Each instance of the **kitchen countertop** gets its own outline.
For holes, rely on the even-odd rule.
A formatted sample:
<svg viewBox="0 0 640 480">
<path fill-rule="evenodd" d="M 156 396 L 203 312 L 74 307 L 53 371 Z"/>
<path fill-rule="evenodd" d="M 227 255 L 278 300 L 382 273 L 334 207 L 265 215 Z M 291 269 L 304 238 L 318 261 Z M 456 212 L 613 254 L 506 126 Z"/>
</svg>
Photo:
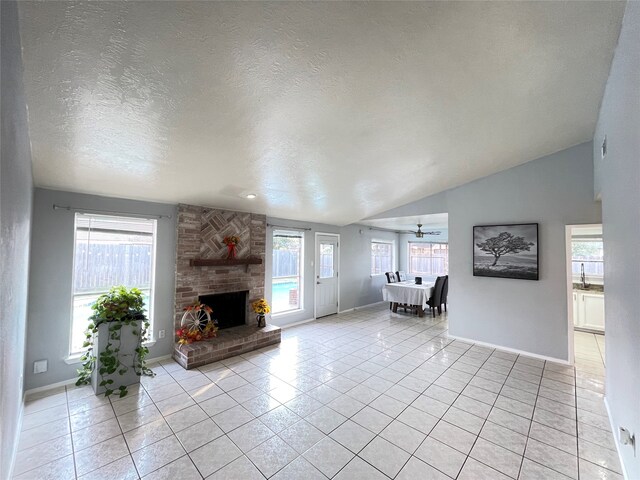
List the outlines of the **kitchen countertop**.
<svg viewBox="0 0 640 480">
<path fill-rule="evenodd" d="M 574 291 L 578 291 L 596 293 L 604 293 L 604 287 L 603 285 L 595 284 L 590 284 L 587 288 L 583 288 L 581 284 L 579 283 L 573 283 L 573 289 Z"/>
</svg>

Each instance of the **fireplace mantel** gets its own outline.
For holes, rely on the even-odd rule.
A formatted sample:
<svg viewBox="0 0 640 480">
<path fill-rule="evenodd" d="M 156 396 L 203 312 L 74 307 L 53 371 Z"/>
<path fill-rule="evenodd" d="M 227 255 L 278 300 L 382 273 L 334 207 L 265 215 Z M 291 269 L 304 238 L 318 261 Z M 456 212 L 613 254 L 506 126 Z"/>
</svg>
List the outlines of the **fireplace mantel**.
<svg viewBox="0 0 640 480">
<path fill-rule="evenodd" d="M 247 258 L 223 259 L 196 258 L 190 260 L 190 266 L 196 267 L 209 266 L 224 266 L 241 265 L 245 265 L 247 270 L 249 265 L 262 265 L 262 259 L 258 257 L 245 257 Z"/>
</svg>

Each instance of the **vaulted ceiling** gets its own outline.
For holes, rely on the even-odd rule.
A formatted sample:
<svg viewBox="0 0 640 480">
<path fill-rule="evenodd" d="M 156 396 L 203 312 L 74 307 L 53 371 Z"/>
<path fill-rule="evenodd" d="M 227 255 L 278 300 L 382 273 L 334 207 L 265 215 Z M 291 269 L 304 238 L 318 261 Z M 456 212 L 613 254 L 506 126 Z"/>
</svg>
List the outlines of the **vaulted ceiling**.
<svg viewBox="0 0 640 480">
<path fill-rule="evenodd" d="M 35 183 L 42 187 L 161 202 L 180 202 L 264 213 L 274 216 L 343 225 L 591 139 L 620 26 L 624 2 L 80 2 L 24 2 L 19 5 Z M 247 193 L 258 194 L 255 200 L 245 198 Z"/>
</svg>

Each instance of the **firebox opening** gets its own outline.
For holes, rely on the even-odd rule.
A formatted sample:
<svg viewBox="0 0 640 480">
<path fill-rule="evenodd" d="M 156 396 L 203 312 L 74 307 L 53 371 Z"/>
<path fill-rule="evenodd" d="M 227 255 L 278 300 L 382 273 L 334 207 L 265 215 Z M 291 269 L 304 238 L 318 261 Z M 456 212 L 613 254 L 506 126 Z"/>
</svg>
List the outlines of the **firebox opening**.
<svg viewBox="0 0 640 480">
<path fill-rule="evenodd" d="M 205 295 L 199 296 L 199 301 L 204 304 L 208 305 L 212 309 L 211 318 L 217 321 L 219 329 L 223 329 L 238 326 L 245 325 L 246 321 L 247 299 L 249 291 L 241 291 L 218 294 Z"/>
</svg>

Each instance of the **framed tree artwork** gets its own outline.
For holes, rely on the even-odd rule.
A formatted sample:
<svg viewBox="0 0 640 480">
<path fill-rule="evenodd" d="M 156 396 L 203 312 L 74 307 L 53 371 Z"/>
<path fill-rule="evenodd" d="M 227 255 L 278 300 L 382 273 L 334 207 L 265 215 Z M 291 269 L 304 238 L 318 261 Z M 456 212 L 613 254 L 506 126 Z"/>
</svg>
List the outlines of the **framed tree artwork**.
<svg viewBox="0 0 640 480">
<path fill-rule="evenodd" d="M 473 275 L 478 276 L 533 280 L 539 280 L 538 235 L 538 223 L 529 223 L 527 224 L 486 225 L 473 227 Z"/>
</svg>

